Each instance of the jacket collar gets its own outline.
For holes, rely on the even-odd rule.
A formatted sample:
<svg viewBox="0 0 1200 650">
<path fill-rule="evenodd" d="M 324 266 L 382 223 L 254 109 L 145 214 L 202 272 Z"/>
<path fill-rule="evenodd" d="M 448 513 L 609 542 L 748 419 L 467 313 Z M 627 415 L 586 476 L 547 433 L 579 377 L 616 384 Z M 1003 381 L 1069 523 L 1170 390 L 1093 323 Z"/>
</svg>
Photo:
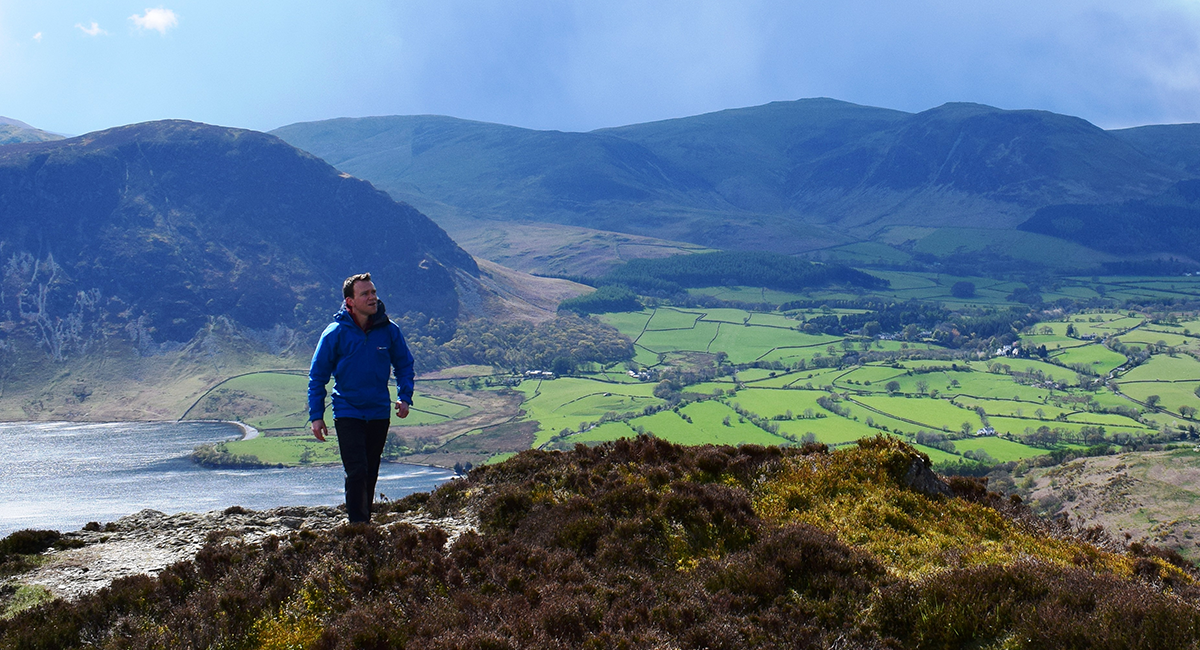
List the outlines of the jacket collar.
<svg viewBox="0 0 1200 650">
<path fill-rule="evenodd" d="M 368 320 L 365 331 L 369 331 L 385 324 L 389 321 L 385 309 L 384 303 L 380 300 L 377 304 L 378 306 L 377 311 Z M 357 325 L 353 317 L 344 305 L 334 316 L 334 321 L 339 323 L 357 328 Z"/>
</svg>

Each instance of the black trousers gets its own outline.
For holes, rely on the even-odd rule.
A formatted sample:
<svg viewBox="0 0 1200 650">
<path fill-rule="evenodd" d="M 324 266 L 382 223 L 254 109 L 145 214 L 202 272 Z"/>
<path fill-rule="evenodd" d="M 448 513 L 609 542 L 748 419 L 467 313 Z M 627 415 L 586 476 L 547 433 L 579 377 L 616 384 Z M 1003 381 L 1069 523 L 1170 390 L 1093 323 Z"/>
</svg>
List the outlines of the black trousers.
<svg viewBox="0 0 1200 650">
<path fill-rule="evenodd" d="M 345 496 L 349 522 L 369 522 L 382 454 L 386 441 L 390 420 L 366 420 L 350 418 L 343 418 L 333 420 L 345 473 Z"/>
</svg>

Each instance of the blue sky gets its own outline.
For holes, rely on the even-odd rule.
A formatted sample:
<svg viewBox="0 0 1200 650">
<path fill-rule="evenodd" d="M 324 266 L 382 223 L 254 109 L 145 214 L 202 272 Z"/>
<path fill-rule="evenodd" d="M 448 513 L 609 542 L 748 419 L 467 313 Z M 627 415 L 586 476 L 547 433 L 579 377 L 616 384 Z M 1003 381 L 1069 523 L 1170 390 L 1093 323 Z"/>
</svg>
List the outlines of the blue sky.
<svg viewBox="0 0 1200 650">
<path fill-rule="evenodd" d="M 1035 108 L 1076 115 L 1107 128 L 1156 123 L 1200 122 L 1200 0 L 986 0 L 849 0 L 816 2 L 755 0 L 403 0 L 354 2 L 171 0 L 162 5 L 116 0 L 0 0 L 0 114 L 55 132 L 76 134 L 139 121 L 174 118 L 264 130 L 296 122 L 347 116 L 435 113 L 541 129 L 584 130 L 816 96 L 915 112 L 953 101 L 980 102 L 1004 108 Z"/>
</svg>

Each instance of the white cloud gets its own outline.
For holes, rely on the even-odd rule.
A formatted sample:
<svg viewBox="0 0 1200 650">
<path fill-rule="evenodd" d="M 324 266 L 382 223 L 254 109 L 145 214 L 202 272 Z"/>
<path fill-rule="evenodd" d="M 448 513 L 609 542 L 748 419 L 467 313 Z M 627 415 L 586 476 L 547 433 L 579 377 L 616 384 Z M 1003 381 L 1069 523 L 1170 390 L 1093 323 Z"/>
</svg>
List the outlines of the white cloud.
<svg viewBox="0 0 1200 650">
<path fill-rule="evenodd" d="M 100 27 L 97 22 L 93 21 L 87 28 L 81 23 L 77 23 L 76 27 L 89 36 L 97 36 L 103 34 L 107 35 L 109 33 Z"/>
<path fill-rule="evenodd" d="M 39 31 L 32 36 L 32 39 L 38 42 L 42 40 L 43 33 Z"/>
<path fill-rule="evenodd" d="M 144 15 L 135 15 L 128 17 L 138 29 L 145 30 L 154 30 L 164 35 L 168 29 L 178 26 L 178 19 L 176 15 L 172 10 L 160 7 L 158 8 L 146 8 Z"/>
</svg>

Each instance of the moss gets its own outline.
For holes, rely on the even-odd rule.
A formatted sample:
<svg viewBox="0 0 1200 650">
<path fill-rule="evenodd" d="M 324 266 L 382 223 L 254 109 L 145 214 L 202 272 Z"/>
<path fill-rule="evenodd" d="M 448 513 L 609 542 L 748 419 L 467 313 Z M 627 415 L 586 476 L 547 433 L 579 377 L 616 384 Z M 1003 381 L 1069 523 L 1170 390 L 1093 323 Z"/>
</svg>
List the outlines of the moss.
<svg viewBox="0 0 1200 650">
<path fill-rule="evenodd" d="M 897 575 L 916 577 L 950 568 L 989 565 L 1008 565 L 1031 556 L 1059 566 L 1071 566 L 1080 555 L 1090 557 L 1092 568 L 1126 576 L 1133 572 L 1129 557 L 1103 551 L 1080 541 L 1037 534 L 987 504 L 962 498 L 931 497 L 911 491 L 902 481 L 908 466 L 920 453 L 897 441 L 877 438 L 827 454 L 788 458 L 783 468 L 761 486 L 755 496 L 755 508 L 762 517 L 781 522 L 802 522 L 836 534 L 839 538 L 868 552 Z M 1166 572 L 1178 568 L 1158 557 L 1156 565 Z M 978 500 L 982 498 L 970 486 L 959 488 Z"/>
<path fill-rule="evenodd" d="M 0 590 L 0 594 L 10 588 L 12 589 L 11 595 L 7 594 L 3 601 L 4 610 L 0 615 L 1 619 L 8 619 L 25 610 L 54 599 L 53 595 L 48 588 L 40 585 L 18 585 Z"/>
</svg>

